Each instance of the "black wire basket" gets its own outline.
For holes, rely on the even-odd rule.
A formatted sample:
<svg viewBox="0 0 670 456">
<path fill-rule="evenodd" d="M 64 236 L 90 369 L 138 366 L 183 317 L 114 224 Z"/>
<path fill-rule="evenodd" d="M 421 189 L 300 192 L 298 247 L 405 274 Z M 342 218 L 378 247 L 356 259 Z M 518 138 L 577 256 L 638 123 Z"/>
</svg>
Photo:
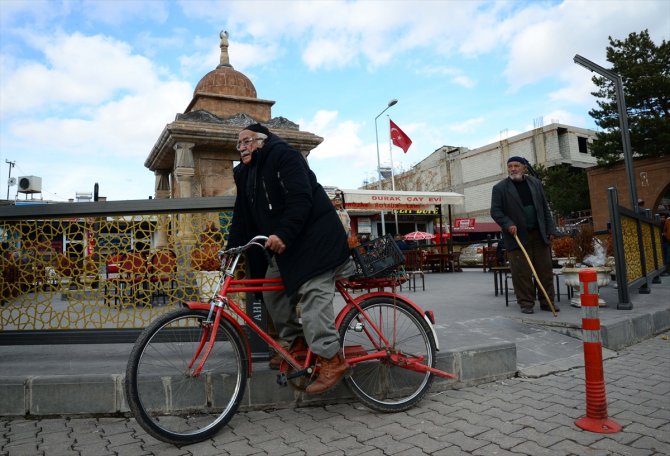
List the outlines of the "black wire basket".
<svg viewBox="0 0 670 456">
<path fill-rule="evenodd" d="M 352 249 L 352 256 L 356 265 L 357 269 L 356 277 L 361 277 L 368 278 L 384 276 L 394 272 L 396 268 L 404 263 L 405 259 L 403 254 L 390 234 L 364 243 Z"/>
</svg>

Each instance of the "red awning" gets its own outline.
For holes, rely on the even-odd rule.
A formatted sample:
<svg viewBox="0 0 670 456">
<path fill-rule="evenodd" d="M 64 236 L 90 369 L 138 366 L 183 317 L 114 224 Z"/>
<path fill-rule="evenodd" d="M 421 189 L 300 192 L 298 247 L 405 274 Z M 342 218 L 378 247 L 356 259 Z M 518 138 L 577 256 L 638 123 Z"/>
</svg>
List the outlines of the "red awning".
<svg viewBox="0 0 670 456">
<path fill-rule="evenodd" d="M 386 210 L 419 210 L 434 209 L 436 205 L 464 205 L 464 195 L 452 192 L 417 192 L 355 189 L 357 190 L 341 189 L 344 195 L 345 205 L 347 209 Z"/>
</svg>

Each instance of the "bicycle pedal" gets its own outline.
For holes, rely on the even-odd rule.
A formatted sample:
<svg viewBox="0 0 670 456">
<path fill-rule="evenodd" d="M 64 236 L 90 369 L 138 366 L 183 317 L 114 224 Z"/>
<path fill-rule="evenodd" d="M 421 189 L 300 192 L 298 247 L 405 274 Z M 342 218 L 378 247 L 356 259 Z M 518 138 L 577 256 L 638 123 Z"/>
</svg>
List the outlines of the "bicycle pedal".
<svg viewBox="0 0 670 456">
<path fill-rule="evenodd" d="M 312 370 L 311 368 L 306 368 L 308 369 L 304 369 L 297 371 L 295 371 L 287 375 L 286 376 L 287 380 L 289 379 L 293 379 L 304 376 L 308 376 L 311 374 Z"/>
<path fill-rule="evenodd" d="M 277 374 L 277 378 L 276 380 L 278 385 L 280 386 L 284 386 L 284 387 L 288 386 L 288 382 L 287 375 L 284 373 L 279 373 L 281 374 Z"/>
</svg>

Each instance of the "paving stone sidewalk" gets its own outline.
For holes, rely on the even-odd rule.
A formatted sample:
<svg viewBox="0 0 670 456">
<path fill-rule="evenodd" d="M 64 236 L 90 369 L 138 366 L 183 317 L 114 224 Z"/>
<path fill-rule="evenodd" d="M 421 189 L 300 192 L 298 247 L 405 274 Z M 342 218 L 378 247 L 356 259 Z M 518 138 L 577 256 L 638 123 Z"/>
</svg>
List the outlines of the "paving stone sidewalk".
<svg viewBox="0 0 670 456">
<path fill-rule="evenodd" d="M 537 378 L 515 378 L 477 386 L 431 394 L 416 407 L 406 412 L 391 414 L 376 414 L 356 402 L 328 406 L 243 412 L 235 416 L 229 425 L 212 440 L 179 448 L 157 441 L 143 432 L 133 418 L 58 418 L 33 420 L 0 418 L 0 456 L 50 456 L 161 455 L 348 455 L 553 455 L 670 455 L 670 342 L 667 332 L 620 351 L 619 357 L 606 360 L 604 364 L 609 416 L 623 426 L 623 431 L 615 434 L 591 433 L 578 428 L 573 422 L 585 414 L 584 368 L 578 368 Z"/>
</svg>

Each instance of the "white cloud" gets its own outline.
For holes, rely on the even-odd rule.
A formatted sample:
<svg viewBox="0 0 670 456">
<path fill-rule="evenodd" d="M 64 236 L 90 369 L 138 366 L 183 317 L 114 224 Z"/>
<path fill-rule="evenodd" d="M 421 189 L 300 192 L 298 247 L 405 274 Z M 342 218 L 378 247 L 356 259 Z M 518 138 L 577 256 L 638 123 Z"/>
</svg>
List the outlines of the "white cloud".
<svg viewBox="0 0 670 456">
<path fill-rule="evenodd" d="M 84 0 L 80 5 L 82 13 L 90 20 L 112 25 L 120 25 L 134 19 L 163 23 L 168 17 L 167 3 L 159 0 L 150 0 L 116 1 Z"/>
<path fill-rule="evenodd" d="M 46 63 L 38 63 L 34 61 L 16 61 L 16 67 L 7 69 L 5 75 L 0 81 L 0 111 L 4 115 L 57 106 L 60 110 L 65 105 L 95 105 L 111 98 L 121 92 L 140 93 L 153 87 L 158 83 L 155 72 L 150 61 L 141 56 L 133 55 L 128 45 L 103 36 L 86 36 L 76 33 L 72 35 L 60 35 L 47 39 L 42 36 L 34 35 L 31 40 L 34 47 L 44 53 Z"/>
<path fill-rule="evenodd" d="M 102 104 L 91 110 L 86 118 L 70 116 L 26 119 L 12 122 L 9 129 L 13 137 L 12 142 L 19 143 L 24 147 L 31 147 L 37 150 L 58 150 L 60 157 L 81 157 L 86 155 L 94 157 L 107 156 L 119 157 L 134 156 L 146 157 L 166 124 L 174 120 L 175 113 L 183 111 L 186 101 L 190 98 L 191 90 L 188 84 L 175 82 L 162 84 L 149 91 L 133 96 L 128 96 Z"/>
<path fill-rule="evenodd" d="M 481 1 L 422 2 L 321 1 L 317 2 L 258 2 L 265 13 L 259 16 L 257 8 L 248 8 L 246 3 L 222 3 L 219 9 L 197 2 L 183 2 L 184 11 L 193 16 L 212 21 L 224 19 L 235 39 L 257 43 L 281 43 L 285 38 L 300 44 L 304 64 L 311 70 L 344 68 L 363 64 L 372 70 L 406 54 L 427 51 L 447 57 L 456 51 L 465 57 L 474 58 L 487 54 L 509 56 L 504 73 L 512 92 L 524 86 L 555 75 L 572 64 L 571 58 L 576 51 L 602 55 L 609 34 L 618 34 L 622 37 L 633 31 L 640 31 L 649 23 L 667 31 L 668 3 L 661 1 L 628 2 L 615 0 L 601 1 L 568 0 L 558 3 L 485 2 Z M 454 82 L 464 87 L 472 87 L 473 81 L 464 75 L 454 75 Z"/>
<path fill-rule="evenodd" d="M 545 113 L 543 116 L 543 125 L 547 125 L 553 123 L 560 123 L 566 125 L 570 125 L 585 128 L 586 122 L 585 117 L 581 115 L 577 115 L 567 111 L 563 110 L 555 110 Z"/>
<path fill-rule="evenodd" d="M 336 158 L 351 160 L 355 160 L 360 154 L 361 149 L 363 145 L 359 135 L 362 126 L 352 121 L 339 121 L 337 112 L 322 110 L 316 113 L 312 119 L 299 121 L 302 130 L 312 132 L 324 138 L 324 141 L 311 152 L 310 156 L 310 160 L 318 161 Z"/>
<path fill-rule="evenodd" d="M 580 66 L 575 65 L 561 74 L 561 78 L 566 81 L 566 85 L 561 88 L 548 93 L 548 98 L 554 102 L 566 102 L 583 106 L 590 106 L 595 104 L 595 98 L 590 94 L 597 89 L 591 80 L 594 74 Z"/>
<path fill-rule="evenodd" d="M 485 122 L 485 117 L 476 117 L 478 118 L 469 119 L 462 122 L 448 125 L 447 128 L 450 131 L 460 133 L 466 133 L 475 132 L 479 126 Z"/>
<path fill-rule="evenodd" d="M 38 28 L 51 24 L 70 13 L 71 9 L 69 2 L 63 3 L 57 8 L 53 8 L 54 4 L 53 0 L 33 0 L 29 1 L 21 0 L 3 0 L 1 4 L 0 27 L 4 31 L 16 32 L 17 23 L 21 22 L 22 18 L 29 18 L 33 25 Z"/>
<path fill-rule="evenodd" d="M 365 143 L 361 138 L 361 130 L 365 125 L 349 120 L 340 120 L 338 112 L 322 110 L 318 112 L 309 120 L 300 119 L 298 122 L 302 130 L 312 132 L 323 137 L 324 141 L 311 152 L 308 159 L 311 167 L 315 173 L 319 182 L 325 185 L 336 185 L 342 188 L 356 188 L 360 186 L 365 178 L 376 179 L 377 159 L 377 148 L 375 143 Z"/>
<path fill-rule="evenodd" d="M 417 74 L 428 75 L 446 76 L 450 78 L 451 82 L 465 88 L 473 88 L 476 84 L 476 82 L 462 70 L 457 68 L 449 67 L 428 66 L 417 69 Z"/>
<path fill-rule="evenodd" d="M 668 3 L 647 1 L 632 2 L 620 1 L 566 1 L 551 8 L 533 9 L 533 16 L 521 14 L 512 20 L 518 31 L 511 39 L 509 47 L 509 60 L 504 73 L 513 92 L 524 86 L 564 72 L 567 67 L 574 65 L 572 59 L 575 53 L 601 64 L 604 62 L 605 48 L 608 44 L 608 36 L 624 40 L 631 32 L 639 32 L 655 23 L 658 29 L 668 30 Z"/>
<path fill-rule="evenodd" d="M 502 129 L 497 135 L 489 137 L 488 139 L 476 145 L 474 148 L 478 148 L 504 140 L 517 135 L 523 133 L 523 131 L 512 129 Z"/>
</svg>

